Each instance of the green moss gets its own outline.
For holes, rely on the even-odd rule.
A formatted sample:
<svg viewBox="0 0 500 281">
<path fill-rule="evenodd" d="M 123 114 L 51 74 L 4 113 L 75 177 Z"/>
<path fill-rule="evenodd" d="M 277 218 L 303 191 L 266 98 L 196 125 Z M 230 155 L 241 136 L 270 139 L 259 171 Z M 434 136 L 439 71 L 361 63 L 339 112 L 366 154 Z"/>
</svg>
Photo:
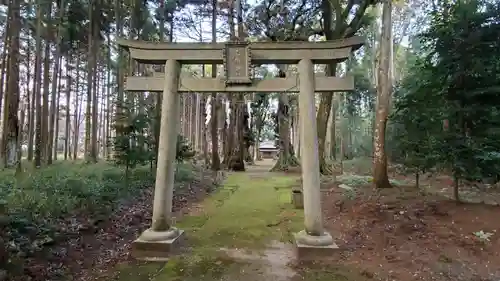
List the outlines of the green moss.
<svg viewBox="0 0 500 281">
<path fill-rule="evenodd" d="M 218 280 L 224 275 L 237 275 L 245 264 L 236 261 L 221 252 L 220 248 L 235 248 L 262 249 L 271 240 L 290 241 L 291 233 L 300 230 L 303 219 L 302 212 L 293 209 L 290 203 L 290 188 L 297 178 L 288 176 L 277 176 L 261 178 L 253 178 L 243 173 L 235 173 L 230 175 L 218 192 L 203 202 L 204 213 L 201 215 L 187 216 L 177 223 L 178 227 L 186 230 L 193 250 L 191 253 L 171 259 L 165 267 L 154 280 L 160 281 L 213 280 Z"/>
<path fill-rule="evenodd" d="M 270 239 L 288 240 L 291 236 L 289 232 L 300 230 L 303 213 L 292 208 L 290 201 L 290 188 L 297 178 L 288 176 L 278 176 L 262 178 L 251 178 L 247 175 L 242 173 L 236 173 L 229 176 L 225 184 L 218 193 L 204 203 L 205 213 L 203 217 L 197 216 L 184 218 L 177 224 L 180 228 L 185 229 L 196 245 L 195 247 L 217 247 L 258 248 L 264 246 Z"/>
<path fill-rule="evenodd" d="M 157 274 L 155 280 L 167 281 L 210 280 L 219 280 L 223 275 L 229 271 L 234 270 L 240 267 L 240 264 L 232 259 L 219 253 L 213 252 L 209 255 L 208 253 L 177 257 L 170 260 L 163 269 L 162 271 Z"/>
<path fill-rule="evenodd" d="M 233 173 L 226 179 L 225 183 L 221 188 L 202 203 L 203 213 L 184 217 L 175 225 L 186 231 L 192 251 L 181 256 L 174 257 L 158 271 L 158 263 L 140 264 L 124 264 L 117 267 L 118 274 L 115 281 L 142 280 L 145 275 L 147 280 L 166 281 L 180 281 L 219 280 L 223 276 L 237 275 L 245 264 L 240 261 L 236 261 L 220 251 L 220 248 L 237 248 L 262 249 L 271 240 L 291 241 L 291 233 L 301 230 L 303 219 L 302 211 L 295 210 L 290 203 L 290 195 L 291 187 L 298 178 L 285 175 L 259 178 L 253 178 L 244 173 Z"/>
<path fill-rule="evenodd" d="M 157 264 L 150 265 L 150 268 L 141 266 L 132 266 L 121 270 L 118 281 L 141 280 L 145 276 L 155 281 L 195 281 L 238 280 L 242 281 L 262 279 L 262 264 L 255 264 L 250 260 L 245 261 L 235 260 L 220 250 L 224 248 L 242 248 L 254 251 L 264 250 L 266 245 L 272 240 L 279 240 L 285 242 L 291 241 L 293 233 L 299 231 L 303 226 L 303 211 L 294 209 L 290 202 L 291 188 L 298 178 L 288 175 L 275 175 L 258 178 L 242 173 L 234 173 L 229 176 L 224 185 L 219 191 L 203 202 L 202 207 L 203 213 L 184 217 L 177 224 L 178 228 L 185 229 L 192 251 L 180 256 L 173 257 L 160 271 L 156 269 Z M 370 279 L 359 272 L 340 267 L 309 265 L 296 269 L 297 275 L 292 281 L 306 280 L 315 281 L 366 281 Z"/>
</svg>

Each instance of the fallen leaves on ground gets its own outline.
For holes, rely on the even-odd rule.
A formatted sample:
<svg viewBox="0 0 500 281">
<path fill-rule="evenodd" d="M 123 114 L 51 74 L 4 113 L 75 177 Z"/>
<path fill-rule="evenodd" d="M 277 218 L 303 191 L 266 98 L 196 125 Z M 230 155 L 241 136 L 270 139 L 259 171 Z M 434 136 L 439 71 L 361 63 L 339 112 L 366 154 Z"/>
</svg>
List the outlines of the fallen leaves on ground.
<svg viewBox="0 0 500 281">
<path fill-rule="evenodd" d="M 99 276 L 105 274 L 117 264 L 130 260 L 129 251 L 131 242 L 150 226 L 153 196 L 153 187 L 148 187 L 132 198 L 111 204 L 115 206 L 113 210 L 108 210 L 98 213 L 89 212 L 89 210 L 76 210 L 68 217 L 47 220 L 53 232 L 52 237 L 38 237 L 35 232 L 26 234 L 26 238 L 37 250 L 18 257 L 22 263 L 22 268 L 14 268 L 9 271 L 10 279 L 14 281 L 21 280 L 39 281 L 64 279 L 71 275 L 72 280 L 88 281 L 93 280 Z M 177 185 L 174 194 L 173 206 L 174 212 L 180 211 L 193 202 L 199 201 L 214 189 L 214 181 L 211 174 L 206 174 L 190 182 Z"/>
<path fill-rule="evenodd" d="M 340 246 L 344 249 L 334 260 L 332 264 L 352 265 L 362 271 L 375 280 L 406 280 L 469 281 L 474 280 L 491 281 L 500 279 L 500 238 L 496 233 L 500 228 L 500 221 L 498 215 L 500 208 L 481 204 L 460 204 L 438 195 L 426 194 L 413 187 L 396 188 L 388 190 L 375 190 L 370 186 L 359 188 L 360 194 L 356 199 L 345 203 L 342 212 L 335 203 L 344 200 L 341 189 L 335 188 L 324 197 L 324 212 L 326 220 L 326 228 L 333 233 L 338 234 Z M 482 241 L 473 233 L 481 230 L 494 234 L 489 241 Z"/>
</svg>

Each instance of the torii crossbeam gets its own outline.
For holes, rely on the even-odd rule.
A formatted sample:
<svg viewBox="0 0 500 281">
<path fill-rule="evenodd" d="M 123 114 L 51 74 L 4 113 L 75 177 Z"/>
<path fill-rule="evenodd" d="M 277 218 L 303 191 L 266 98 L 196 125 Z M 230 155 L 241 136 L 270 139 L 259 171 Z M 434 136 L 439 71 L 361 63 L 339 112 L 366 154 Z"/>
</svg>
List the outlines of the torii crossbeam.
<svg viewBox="0 0 500 281">
<path fill-rule="evenodd" d="M 354 82 L 352 77 L 327 77 L 314 75 L 314 64 L 324 64 L 343 61 L 349 57 L 352 51 L 361 47 L 365 41 L 360 36 L 347 39 L 322 42 L 265 42 L 253 43 L 239 42 L 217 43 L 158 43 L 123 40 L 118 40 L 119 45 L 128 50 L 132 59 L 144 63 L 165 65 L 165 72 L 162 77 L 128 77 L 125 89 L 132 91 L 144 91 L 163 92 L 162 109 L 153 210 L 152 226 L 141 235 L 134 243 L 134 250 L 144 259 L 157 259 L 167 258 L 168 253 L 184 232 L 172 226 L 172 201 L 174 185 L 175 154 L 180 114 L 179 93 L 184 92 L 210 93 L 215 92 L 299 92 L 299 112 L 301 161 L 304 204 L 304 230 L 296 234 L 295 238 L 299 256 L 306 254 L 311 250 L 327 251 L 337 248 L 331 235 L 323 229 L 320 190 L 320 177 L 314 92 L 329 92 L 354 90 Z M 281 78 L 259 80 L 251 78 L 251 66 L 262 64 L 298 64 L 298 75 Z M 197 78 L 181 77 L 180 68 L 182 64 L 213 64 L 224 64 L 225 76 L 220 78 Z"/>
</svg>

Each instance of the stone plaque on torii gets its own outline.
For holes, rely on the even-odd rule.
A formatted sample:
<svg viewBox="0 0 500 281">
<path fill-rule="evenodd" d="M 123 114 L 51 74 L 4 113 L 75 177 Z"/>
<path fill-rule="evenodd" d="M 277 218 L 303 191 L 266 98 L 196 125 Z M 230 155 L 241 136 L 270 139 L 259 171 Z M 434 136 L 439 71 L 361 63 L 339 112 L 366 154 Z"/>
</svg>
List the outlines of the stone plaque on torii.
<svg viewBox="0 0 500 281">
<path fill-rule="evenodd" d="M 163 93 L 153 211 L 152 226 L 141 235 L 133 244 L 133 254 L 142 259 L 166 259 L 168 254 L 183 235 L 184 231 L 176 228 L 172 225 L 172 203 L 174 184 L 175 154 L 180 115 L 180 104 L 179 93 L 186 92 L 208 93 L 215 92 L 239 93 L 244 92 L 299 92 L 299 114 L 301 160 L 304 208 L 304 218 L 305 229 L 294 235 L 299 255 L 310 250 L 328 251 L 337 248 L 331 235 L 323 229 L 320 189 L 320 179 L 315 100 L 315 92 L 346 92 L 354 89 L 353 77 L 335 77 L 315 76 L 313 65 L 345 61 L 352 52 L 363 45 L 364 39 L 358 36 L 346 39 L 318 42 L 261 42 L 253 43 L 239 42 L 217 43 L 160 43 L 122 40 L 118 40 L 118 44 L 129 51 L 131 58 L 139 62 L 150 64 L 165 65 L 165 73 L 151 77 L 127 77 L 125 91 L 150 91 Z M 251 66 L 262 64 L 298 64 L 298 74 L 287 77 L 260 80 L 251 78 Z M 181 64 L 215 64 L 224 64 L 224 78 L 193 78 L 180 75 Z"/>
</svg>

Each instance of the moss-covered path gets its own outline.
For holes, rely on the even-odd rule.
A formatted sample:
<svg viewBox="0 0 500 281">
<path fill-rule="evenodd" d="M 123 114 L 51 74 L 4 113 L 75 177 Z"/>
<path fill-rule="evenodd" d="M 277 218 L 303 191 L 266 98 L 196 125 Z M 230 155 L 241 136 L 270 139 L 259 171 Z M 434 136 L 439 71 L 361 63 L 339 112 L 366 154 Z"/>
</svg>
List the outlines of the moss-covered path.
<svg viewBox="0 0 500 281">
<path fill-rule="evenodd" d="M 138 281 L 142 280 L 169 281 L 232 280 L 245 281 L 264 280 L 262 281 L 315 280 L 320 281 L 349 280 L 344 278 L 338 278 L 338 272 L 293 269 L 289 264 L 293 259 L 292 234 L 302 229 L 303 215 L 302 211 L 295 210 L 290 203 L 290 188 L 297 183 L 298 176 L 273 173 L 268 172 L 271 162 L 260 162 L 260 165 L 249 167 L 249 171 L 242 173 L 231 173 L 219 191 L 204 202 L 189 215 L 184 217 L 177 222 L 177 226 L 186 231 L 188 248 L 182 255 L 174 257 L 166 264 L 148 263 L 118 268 L 119 273 L 116 280 L 123 281 Z"/>
</svg>

